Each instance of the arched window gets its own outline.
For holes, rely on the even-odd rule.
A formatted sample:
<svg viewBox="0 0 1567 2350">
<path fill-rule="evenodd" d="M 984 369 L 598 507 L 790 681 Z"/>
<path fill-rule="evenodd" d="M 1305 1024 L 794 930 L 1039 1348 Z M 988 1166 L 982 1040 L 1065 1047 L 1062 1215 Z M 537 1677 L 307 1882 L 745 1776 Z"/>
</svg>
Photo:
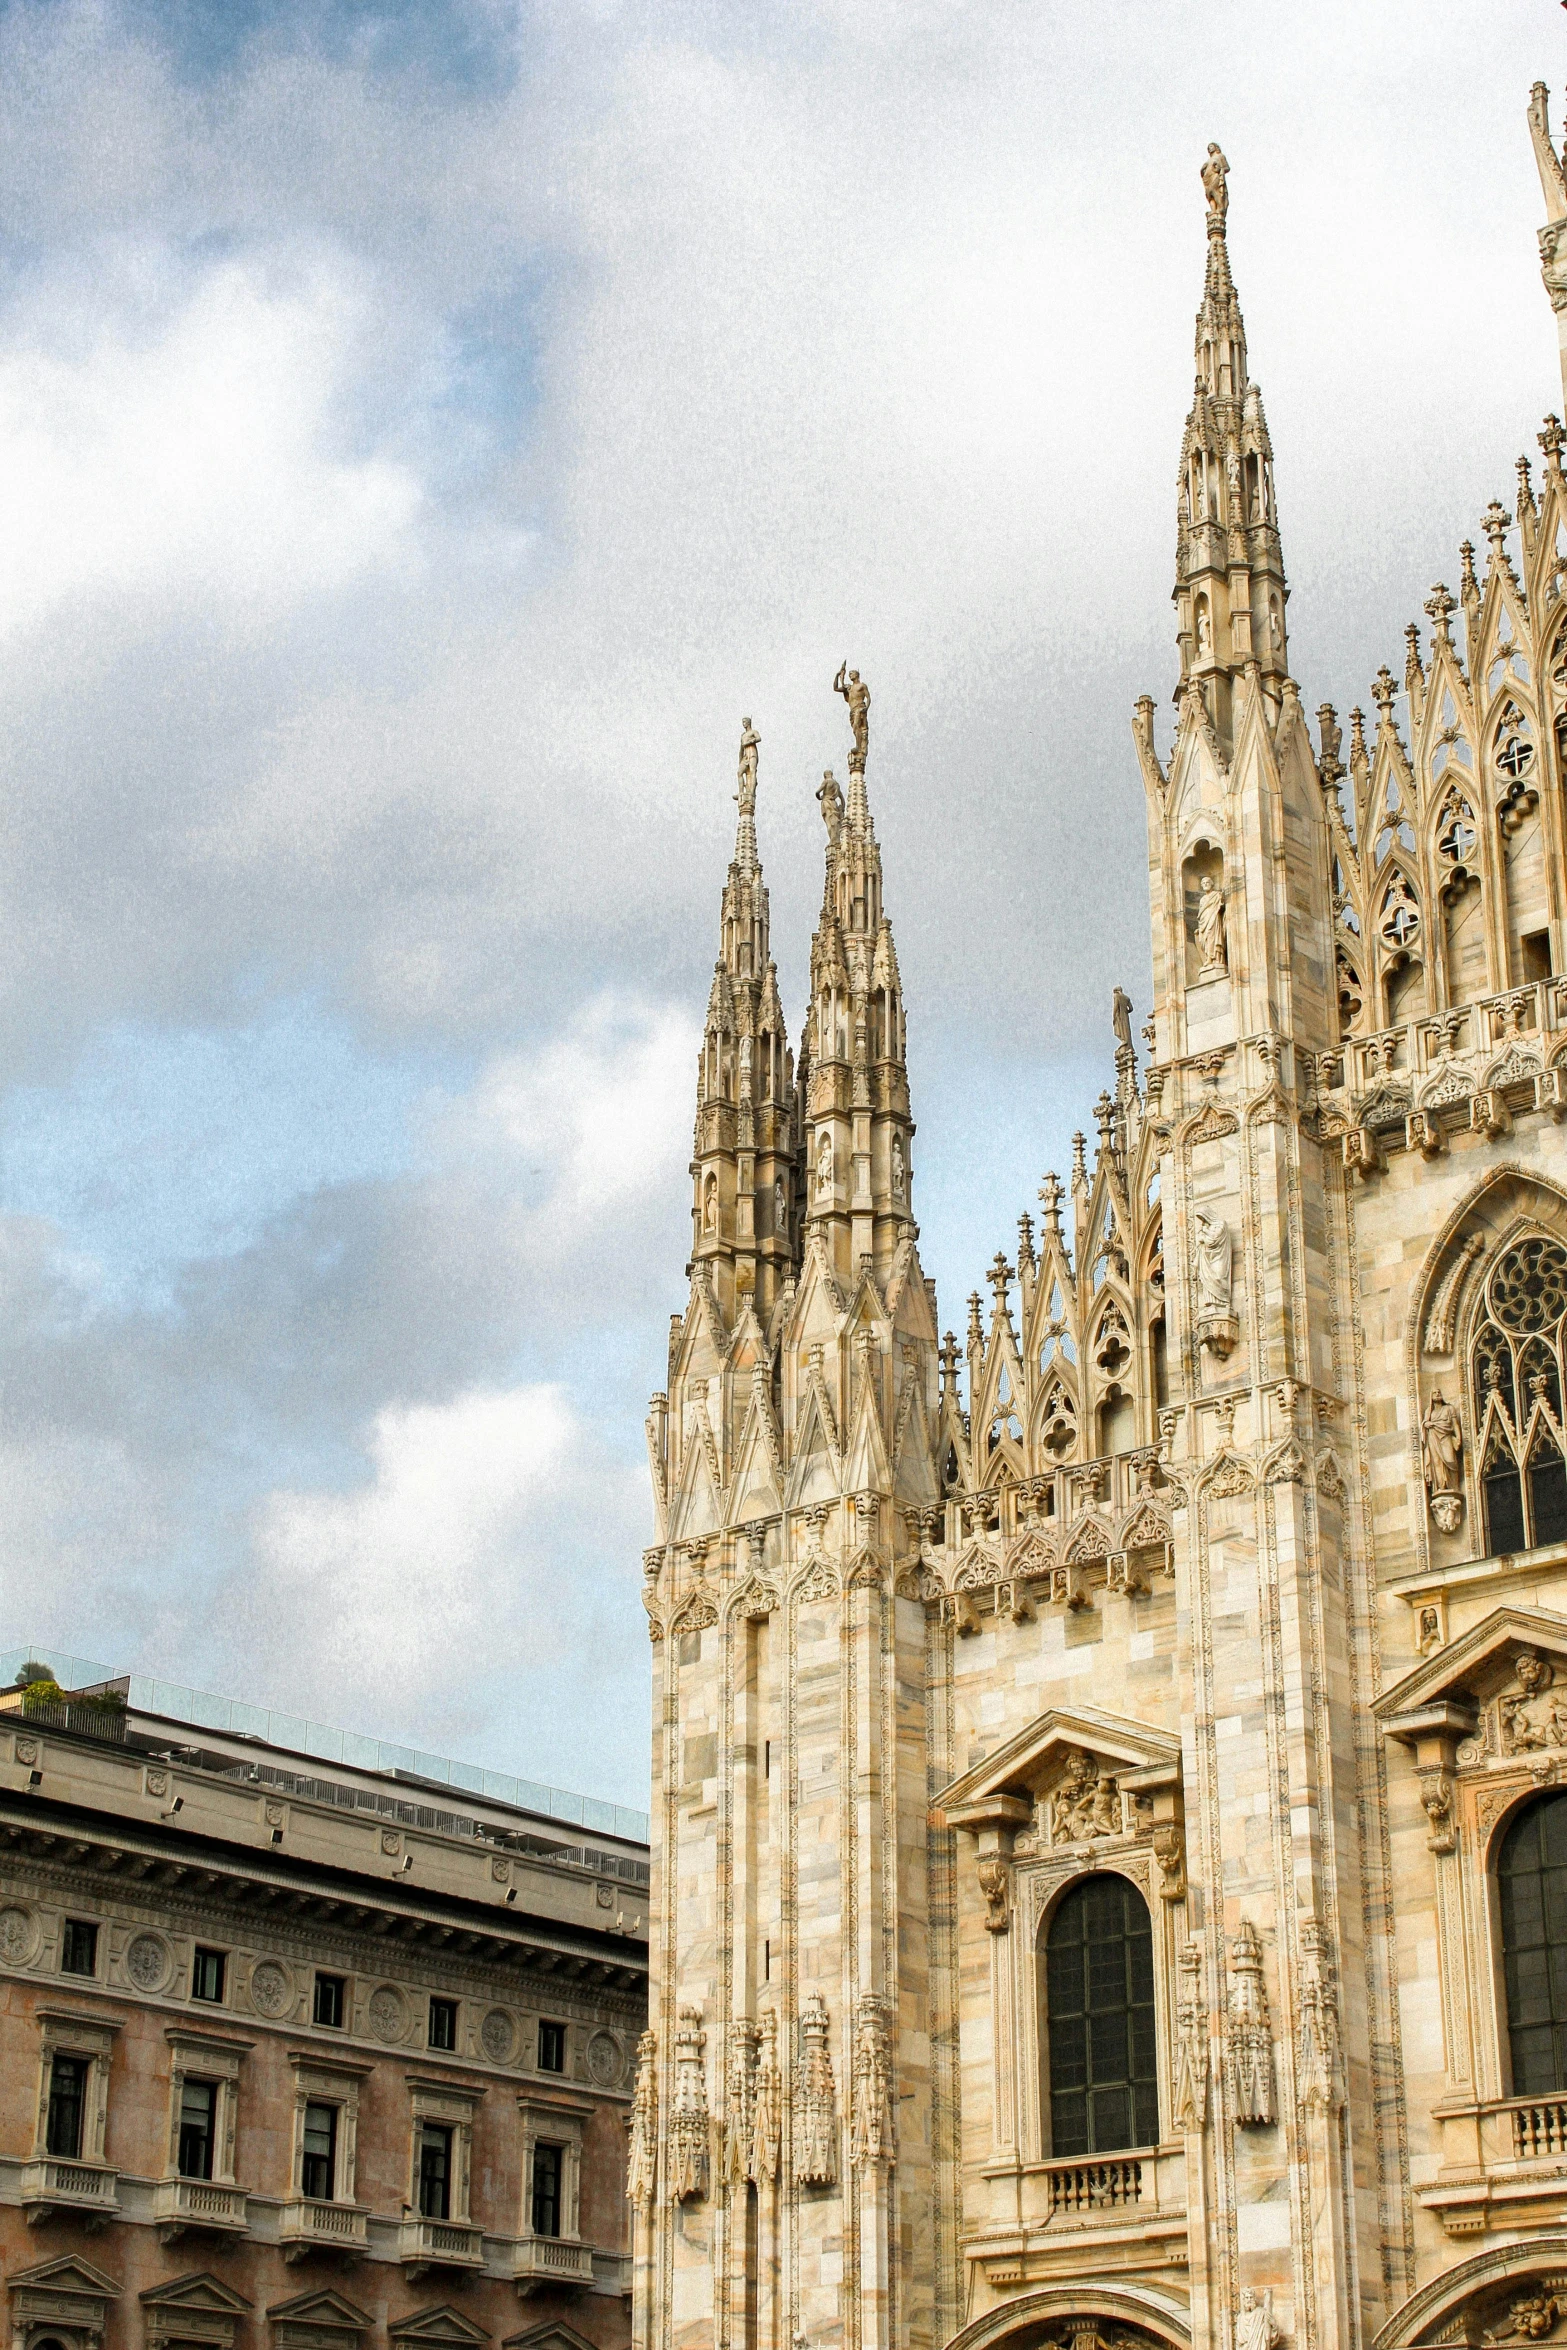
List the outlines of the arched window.
<svg viewBox="0 0 1567 2350">
<path fill-rule="evenodd" d="M 1562 1427 L 1564 1325 L 1567 1321 L 1567 1248 L 1538 1233 L 1510 1247 L 1491 1270 L 1472 1353 L 1473 1400 L 1488 1555 L 1498 1555 L 1567 1539 L 1567 1446 Z"/>
<path fill-rule="evenodd" d="M 1513 2096 L 1556 2094 L 1567 2088 L 1567 1793 L 1554 1793 L 1532 1803 L 1515 1818 L 1502 1842 L 1497 1869 Z"/>
<path fill-rule="evenodd" d="M 1048 2138 L 1055 2157 L 1118 2151 L 1157 2144 L 1158 2126 L 1152 1937 L 1148 1907 L 1135 1887 L 1123 1876 L 1105 1871 L 1073 1885 L 1058 1904 L 1047 1926 L 1041 1973 L 1041 2035 Z"/>
</svg>

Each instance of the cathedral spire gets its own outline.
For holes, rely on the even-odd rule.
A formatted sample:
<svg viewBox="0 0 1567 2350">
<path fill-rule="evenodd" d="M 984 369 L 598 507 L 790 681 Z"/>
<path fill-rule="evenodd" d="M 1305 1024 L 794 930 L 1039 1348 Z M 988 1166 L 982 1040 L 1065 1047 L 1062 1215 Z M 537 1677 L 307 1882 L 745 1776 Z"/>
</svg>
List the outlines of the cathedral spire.
<svg viewBox="0 0 1567 2350">
<path fill-rule="evenodd" d="M 1214 142 L 1201 172 L 1207 206 L 1207 254 L 1203 298 L 1196 319 L 1194 396 L 1181 447 L 1176 602 L 1182 668 L 1178 702 L 1194 677 L 1200 682 L 1211 723 L 1227 738 L 1235 680 L 1255 665 L 1271 698 L 1279 698 L 1287 668 L 1284 577 L 1274 494 L 1272 451 L 1259 387 L 1249 376 L 1245 329 L 1227 250 L 1228 162 Z"/>
<path fill-rule="evenodd" d="M 881 860 L 866 787 L 870 693 L 858 673 L 843 665 L 833 683 L 848 705 L 852 731 L 847 802 L 829 769 L 818 793 L 827 834 L 823 906 L 811 950 L 810 1074 L 806 1097 L 808 1215 L 826 1235 L 839 1277 L 852 1280 L 863 1259 L 884 1268 L 904 1235 L 915 1231 L 910 1209 L 910 1122 L 902 991 L 891 927 L 883 909 Z"/>
<path fill-rule="evenodd" d="M 1528 111 L 1528 120 L 1547 213 L 1547 223 L 1538 231 L 1543 280 L 1555 311 L 1559 339 L 1564 402 L 1567 402 L 1567 145 L 1559 158 L 1551 141 L 1548 89 L 1542 81 L 1532 86 Z"/>
<path fill-rule="evenodd" d="M 738 773 L 736 842 L 722 898 L 719 953 L 711 988 L 699 1066 L 693 1163 L 693 1263 L 706 1266 L 717 1304 L 730 1320 L 750 1301 L 764 1317 L 793 1266 L 795 1154 L 794 1072 L 770 949 L 769 902 L 758 851 L 755 814 L 760 740 L 747 717 L 743 720 Z"/>
</svg>

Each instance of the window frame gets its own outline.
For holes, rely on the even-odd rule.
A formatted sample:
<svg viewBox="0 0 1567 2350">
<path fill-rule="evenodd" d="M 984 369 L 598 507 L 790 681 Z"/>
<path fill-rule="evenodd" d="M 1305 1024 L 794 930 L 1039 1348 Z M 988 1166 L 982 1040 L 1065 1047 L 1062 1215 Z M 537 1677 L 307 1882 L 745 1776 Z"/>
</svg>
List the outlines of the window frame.
<svg viewBox="0 0 1567 2350">
<path fill-rule="evenodd" d="M 349 1977 L 328 1970 L 316 1969 L 313 1975 L 311 2021 L 316 2028 L 345 2033 L 348 2027 L 349 2003 Z M 335 2015 L 323 2015 L 323 2006 L 336 2008 Z"/>
<path fill-rule="evenodd" d="M 289 2050 L 289 2061 L 294 2071 L 294 2109 L 290 2169 L 290 2198 L 297 2200 L 321 2201 L 305 2196 L 303 2188 L 306 2114 L 311 2104 L 333 2105 L 338 2109 L 335 2152 L 335 2172 L 331 2202 L 338 2205 L 356 2205 L 357 2129 L 361 2085 L 374 2068 L 368 2064 L 325 2059 L 317 2048 Z"/>
<path fill-rule="evenodd" d="M 529 2167 L 529 2213 L 532 2235 L 559 2241 L 561 2234 L 566 2147 L 559 2139 L 537 2137 L 533 2142 Z M 553 2225 L 540 2224 L 541 2200 L 553 2216 Z M 544 2176 L 541 2180 L 541 2162 L 544 2158 Z"/>
<path fill-rule="evenodd" d="M 1145 1891 L 1126 1870 L 1108 1869 L 1076 1873 L 1059 1888 L 1037 1923 L 1034 1944 L 1035 1990 L 1039 2055 L 1039 2124 L 1041 2148 L 1048 2147 L 1045 2160 L 1091 2162 L 1152 2152 L 1161 2143 L 1158 1990 L 1153 1951 L 1155 1919 Z M 1056 2092 L 1052 2082 L 1050 1995 L 1051 1952 L 1055 1931 L 1068 1904 L 1083 1902 L 1114 1878 L 1141 1903 L 1148 1934 L 1149 1994 L 1146 2004 L 1154 2040 L 1152 2073 L 1140 2083 L 1128 2066 L 1127 2089 L 1134 2122 L 1139 2085 L 1152 2091 L 1153 2135 L 1134 2135 L 1124 2143 L 1100 2146 L 1092 2143 L 1094 2123 L 1091 2086 L 1085 2075 L 1085 2124 L 1090 2143 L 1081 2148 L 1063 2149 L 1057 2145 Z M 1084 2044 L 1088 2041 L 1091 2009 L 1083 2008 Z M 1086 1951 L 1086 1941 L 1075 1946 Z"/>
<path fill-rule="evenodd" d="M 518 2234 L 533 2241 L 533 2191 L 535 2146 L 544 2143 L 561 2149 L 559 2237 L 546 2240 L 581 2243 L 581 2196 L 582 2142 L 587 2115 L 580 2103 L 525 2090 L 516 2096 L 520 2119 Z"/>
<path fill-rule="evenodd" d="M 430 1994 L 427 2019 L 427 2046 L 432 2052 L 456 2054 L 460 2021 L 459 2002 L 456 1998 L 435 1994 Z M 437 2039 L 435 2031 L 437 2010 L 449 2019 L 451 2035 L 449 2039 Z"/>
<path fill-rule="evenodd" d="M 443 2221 L 453 2226 L 472 2226 L 471 2199 L 474 2124 L 477 2110 L 487 2092 L 483 2086 L 468 2087 L 447 2080 L 409 2076 L 410 2145 L 408 2203 L 410 2212 L 421 2217 L 436 2217 L 423 2212 L 420 2193 L 422 2140 L 425 2128 L 437 2127 L 449 2131 L 448 2208 Z"/>
<path fill-rule="evenodd" d="M 556 2078 L 566 2077 L 569 2052 L 568 2025 L 562 2020 L 541 2016 L 538 2020 L 535 2051 L 536 2070 Z M 546 2055 L 546 2034 L 557 2036 L 551 2042 L 552 2048 L 558 2051 L 559 2062 L 550 2062 Z"/>
<path fill-rule="evenodd" d="M 97 1980 L 99 1975 L 98 1957 L 101 1941 L 100 1920 L 66 1917 L 62 1923 L 59 1966 L 60 1973 L 82 1980 Z M 88 1963 L 84 1966 L 72 1963 L 73 1936 L 86 1935 L 88 1939 Z"/>
<path fill-rule="evenodd" d="M 340 2168 L 339 2144 L 342 2134 L 340 2105 L 333 2099 L 318 2096 L 307 2099 L 303 2111 L 300 2146 L 299 2192 L 303 2200 L 322 2203 L 336 2203 Z M 325 2116 L 325 2150 L 310 2143 L 313 2126 L 318 2137 L 322 2134 L 322 2123 L 312 2118 Z M 320 2183 L 322 2173 L 312 2171 L 312 2165 L 324 2165 L 324 2188 Z M 319 2182 L 312 2186 L 312 2176 Z"/>
<path fill-rule="evenodd" d="M 106 2153 L 112 2048 L 121 2025 L 116 2020 L 88 2017 L 54 2007 L 40 2007 L 34 2012 L 39 2026 L 39 2069 L 33 2159 L 69 2160 L 100 2168 L 108 2167 Z M 79 2151 L 73 2156 L 51 2154 L 48 2141 L 54 2063 L 59 2056 L 86 2063 Z"/>
<path fill-rule="evenodd" d="M 183 2089 L 186 2078 L 199 2078 L 215 2086 L 211 2184 L 235 2186 L 239 2083 L 243 2064 L 254 2042 L 214 2036 L 173 2024 L 164 2032 L 170 2055 L 170 2085 L 165 2174 L 169 2181 L 185 2175 L 179 2166 Z"/>
<path fill-rule="evenodd" d="M 190 1985 L 190 1999 L 204 2005 L 225 2006 L 227 2002 L 228 1978 L 228 1951 L 211 1945 L 195 1945 L 192 1951 Z M 198 1981 L 203 1972 L 203 1962 L 216 1962 L 217 1988 L 211 1991 L 198 1988 Z"/>
</svg>

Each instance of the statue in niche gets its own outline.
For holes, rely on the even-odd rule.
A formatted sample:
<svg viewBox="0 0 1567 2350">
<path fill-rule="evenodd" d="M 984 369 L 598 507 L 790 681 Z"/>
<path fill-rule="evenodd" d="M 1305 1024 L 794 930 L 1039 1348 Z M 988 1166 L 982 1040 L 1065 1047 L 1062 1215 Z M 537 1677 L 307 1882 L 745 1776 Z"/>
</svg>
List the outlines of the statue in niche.
<svg viewBox="0 0 1567 2350">
<path fill-rule="evenodd" d="M 776 1236 L 786 1237 L 788 1225 L 786 1192 L 782 1177 L 775 1179 L 773 1186 L 773 1229 Z"/>
<path fill-rule="evenodd" d="M 1447 1401 L 1439 1389 L 1433 1393 L 1424 1416 L 1421 1433 L 1424 1476 L 1432 1514 L 1440 1530 L 1449 1534 L 1457 1531 L 1463 1508 L 1460 1479 L 1460 1462 L 1463 1446 L 1462 1421 L 1457 1407 Z"/>
<path fill-rule="evenodd" d="M 816 1186 L 819 1199 L 831 1197 L 834 1181 L 834 1149 L 831 1135 L 824 1132 L 819 1139 L 816 1163 Z"/>
<path fill-rule="evenodd" d="M 843 663 L 834 681 L 834 688 L 847 702 L 853 736 L 853 750 L 850 760 L 863 769 L 868 748 L 868 714 L 870 695 L 857 670 L 851 670 Z"/>
<path fill-rule="evenodd" d="M 703 1223 L 704 1231 L 709 1234 L 717 1233 L 718 1226 L 718 1189 L 716 1178 L 710 1175 L 704 1188 Z"/>
<path fill-rule="evenodd" d="M 1132 1000 L 1118 984 L 1114 990 L 1112 1004 L 1112 1025 L 1118 1046 L 1128 1050 L 1134 1049 L 1131 1028 Z"/>
<path fill-rule="evenodd" d="M 1227 973 L 1226 911 L 1223 890 L 1212 872 L 1203 876 L 1196 914 L 1196 941 L 1201 972 L 1205 975 Z"/>
<path fill-rule="evenodd" d="M 1252 2289 L 1247 2288 L 1242 2291 L 1235 2335 L 1236 2350 L 1273 2350 L 1281 2335 L 1272 2315 L 1272 2288 L 1265 2289 L 1260 2300 Z"/>
<path fill-rule="evenodd" d="M 1199 658 L 1206 659 L 1211 655 L 1213 649 L 1211 620 L 1208 605 L 1205 599 L 1199 598 L 1196 619 L 1196 643 Z"/>
<path fill-rule="evenodd" d="M 1199 1211 L 1196 1216 L 1197 1239 L 1196 1249 L 1198 1319 L 1229 1317 L 1232 1311 L 1233 1241 L 1227 1222 Z"/>
<path fill-rule="evenodd" d="M 901 1138 L 894 1134 L 891 1147 L 891 1184 L 893 1198 L 900 1203 L 904 1200 L 906 1187 L 906 1165 Z"/>
<path fill-rule="evenodd" d="M 1227 175 L 1230 167 L 1217 142 L 1209 142 L 1207 158 L 1200 169 L 1209 219 L 1223 225 L 1227 215 Z"/>
</svg>

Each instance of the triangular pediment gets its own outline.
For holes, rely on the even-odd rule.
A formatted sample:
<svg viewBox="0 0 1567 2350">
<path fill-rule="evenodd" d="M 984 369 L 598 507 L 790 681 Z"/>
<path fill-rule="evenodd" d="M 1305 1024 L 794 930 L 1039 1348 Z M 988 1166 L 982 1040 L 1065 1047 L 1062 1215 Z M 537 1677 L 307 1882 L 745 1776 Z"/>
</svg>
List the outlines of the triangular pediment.
<svg viewBox="0 0 1567 2350">
<path fill-rule="evenodd" d="M 1014 1799 L 1029 1807 L 1073 1751 L 1084 1750 L 1119 1767 L 1122 1772 L 1180 1768 L 1180 1742 L 1177 1737 L 1096 1709 L 1053 1709 L 1039 1717 L 994 1754 L 950 1784 L 937 1800 L 950 1825 L 967 1824 L 988 1806 Z"/>
<path fill-rule="evenodd" d="M 33 2291 L 42 2290 L 101 2299 L 117 2298 L 121 2291 L 120 2283 L 78 2255 L 65 2255 L 25 2268 L 11 2271 L 6 2280 L 8 2291 L 23 2287 Z"/>
<path fill-rule="evenodd" d="M 451 2304 L 440 2304 L 414 2312 L 388 2326 L 389 2338 L 395 2343 L 413 2343 L 460 2346 L 465 2350 L 490 2341 L 491 2336 Z"/>
<path fill-rule="evenodd" d="M 561 2319 L 553 2319 L 504 2339 L 501 2350 L 597 2350 L 595 2346 L 582 2334 Z"/>
<path fill-rule="evenodd" d="M 1560 1677 L 1567 1677 L 1567 1616 L 1548 1610 L 1503 1605 L 1456 1640 L 1442 1648 L 1374 1701 L 1373 1711 L 1393 1735 L 1408 1734 L 1430 1708 L 1447 1705 L 1475 1710 L 1514 1676 L 1517 1657 L 1526 1649 L 1549 1659 Z"/>
<path fill-rule="evenodd" d="M 266 2313 L 269 2323 L 305 2324 L 342 2330 L 365 2331 L 370 2329 L 374 2322 L 370 2315 L 330 2288 L 317 2288 L 269 2306 Z"/>
<path fill-rule="evenodd" d="M 138 2297 L 144 2307 L 230 2317 L 240 2317 L 252 2308 L 251 2302 L 208 2271 L 196 2273 L 166 2281 L 142 2291 Z"/>
</svg>

